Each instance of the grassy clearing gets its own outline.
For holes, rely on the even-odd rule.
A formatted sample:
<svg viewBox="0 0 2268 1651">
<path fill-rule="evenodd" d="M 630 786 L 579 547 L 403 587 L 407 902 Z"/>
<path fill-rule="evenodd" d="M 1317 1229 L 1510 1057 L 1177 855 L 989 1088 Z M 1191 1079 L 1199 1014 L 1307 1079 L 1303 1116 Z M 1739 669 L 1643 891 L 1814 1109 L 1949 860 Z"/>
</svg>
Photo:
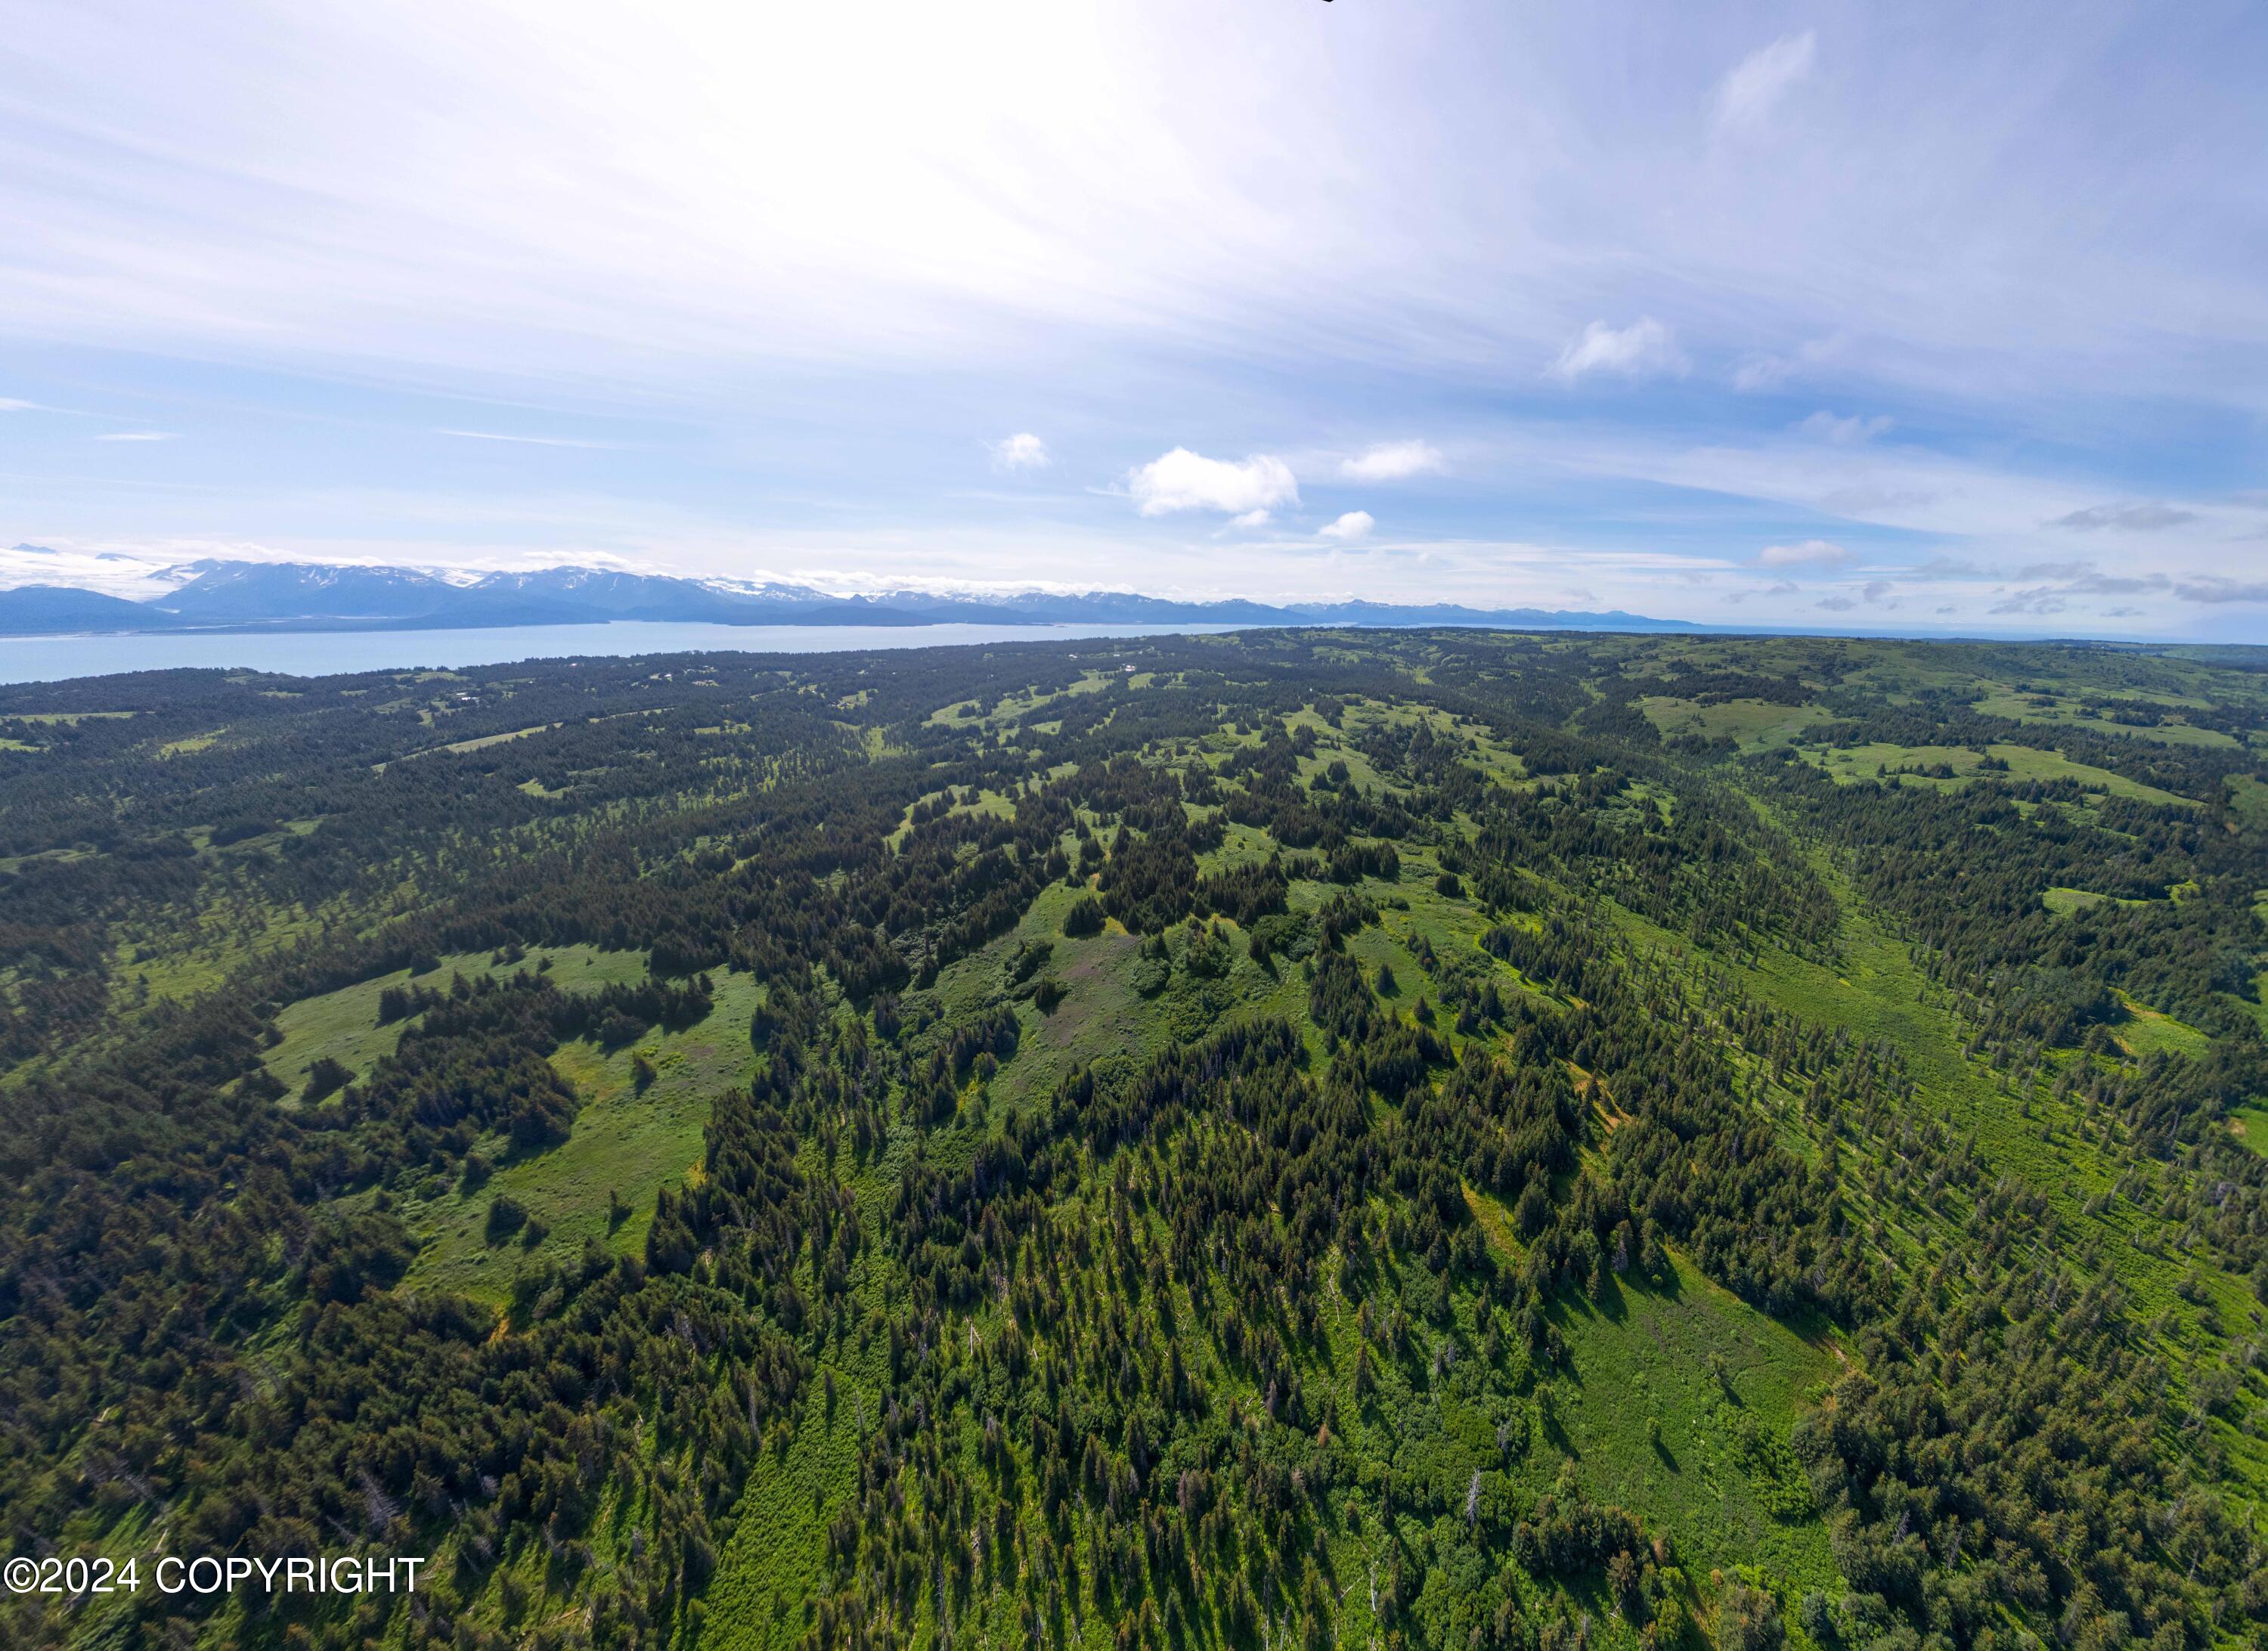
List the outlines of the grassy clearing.
<svg viewBox="0 0 2268 1651">
<path fill-rule="evenodd" d="M 548 732 L 560 726 L 555 723 L 546 723 L 520 729 L 451 742 L 404 755 L 394 761 L 409 761 L 416 758 L 443 754 L 465 754 Z M 382 762 L 372 764 L 372 771 L 382 772 L 390 764 Z"/>
<path fill-rule="evenodd" d="M 2043 892 L 2041 902 L 2046 909 L 2058 915 L 2069 915 L 2075 911 L 2099 905 L 2144 906 L 2154 903 L 2146 900 L 2110 896 L 2072 888 L 2052 887 Z"/>
<path fill-rule="evenodd" d="M 1824 768 L 1837 783 L 1856 783 L 1886 777 L 1909 786 L 1957 787 L 1981 778 L 2014 781 L 2068 779 L 2085 788 L 2161 806 L 2196 807 L 2192 800 L 2088 764 L 2073 762 L 2057 752 L 2037 750 L 2029 747 L 1993 743 L 1982 754 L 1968 747 L 1871 744 L 1804 751 L 1806 758 Z M 1987 756 L 2007 765 L 2005 770 L 1984 770 L 1982 764 Z M 1902 769 L 1925 770 L 1901 773 Z"/>
<path fill-rule="evenodd" d="M 2116 995 L 2131 1017 L 2113 1028 L 2115 1037 L 2130 1056 L 2139 1057 L 2154 1052 L 2164 1052 L 2198 1059 L 2211 1050 L 2212 1037 L 2169 1015 L 2150 1009 L 2121 991 Z"/>
<path fill-rule="evenodd" d="M 1693 700 L 1651 695 L 1637 702 L 1643 712 L 1665 738 L 1695 734 L 1711 740 L 1731 737 L 1742 751 L 1756 751 L 1791 744 L 1808 726 L 1830 719 L 1831 713 L 1817 704 L 1790 706 L 1752 699 L 1734 699 L 1706 706 Z"/>
<path fill-rule="evenodd" d="M 403 1286 L 450 1290 L 502 1306 L 519 1271 L 548 1264 L 571 1264 L 593 1238 L 616 1254 L 641 1254 L 657 1191 L 699 1166 L 711 1102 L 718 1092 L 745 1082 L 755 1066 L 747 1023 L 762 993 L 747 976 L 718 974 L 716 1006 L 703 1022 L 681 1033 L 652 1032 L 635 1044 L 608 1052 L 579 1040 L 553 1055 L 551 1063 L 573 1087 L 583 1104 L 566 1142 L 541 1153 L 504 1161 L 499 1142 L 490 1146 L 499 1165 L 484 1186 L 445 1186 L 402 1201 L 403 1218 L 426 1244 Z M 492 1246 L 484 1238 L 489 1208 L 498 1194 L 515 1198 L 549 1234 L 531 1247 L 515 1239 Z M 633 1082 L 632 1060 L 637 1053 L 654 1064 L 659 1076 L 642 1094 Z M 615 1199 L 629 1209 L 625 1220 L 609 1219 Z"/>
<path fill-rule="evenodd" d="M 2268 835 L 2268 781 L 2254 775 L 2232 776 L 2227 783 L 2230 813 L 2241 830 Z"/>
<path fill-rule="evenodd" d="M 2177 718 L 2183 709 L 2210 708 L 2212 702 L 2189 696 L 2139 690 L 2111 691 L 2091 688 L 2085 696 L 2053 691 L 2021 692 L 2008 684 L 1993 682 L 1975 706 L 1979 713 L 2029 724 L 2083 728 L 2109 735 L 2143 740 L 2161 744 L 2236 748 L 2240 742 L 2220 730 L 2193 726 L 2185 721 L 2170 720 L 2141 726 L 2090 714 L 2085 709 L 2086 698 L 2113 699 L 2161 713 L 2171 712 Z"/>
<path fill-rule="evenodd" d="M 325 1056 L 339 1062 L 357 1079 L 397 1046 L 409 1021 L 381 1027 L 378 1022 L 379 996 L 387 988 L 404 985 L 414 977 L 405 969 L 287 1006 L 276 1019 L 284 1038 L 262 1057 L 267 1070 L 291 1089 L 282 1104 L 298 1103 L 309 1065 Z M 454 973 L 473 979 L 523 968 L 535 971 L 548 958 L 552 979 L 564 991 L 585 991 L 643 978 L 647 969 L 643 952 L 605 952 L 586 946 L 531 949 L 519 963 L 499 963 L 488 953 L 457 954 L 441 959 L 438 969 L 414 978 L 429 986 L 445 986 Z"/>
<path fill-rule="evenodd" d="M 1015 800 L 1005 792 L 994 791 L 980 791 L 977 801 L 974 805 L 957 800 L 946 811 L 947 815 L 982 814 L 1005 819 L 1012 819 L 1015 812 Z M 886 846 L 895 852 L 911 831 L 913 809 L 922 801 L 930 800 L 941 793 L 932 792 L 907 806 L 898 826 L 883 839 Z"/>
<path fill-rule="evenodd" d="M 1843 1584 L 1805 1480 L 1785 1443 L 1800 1412 L 1814 1407 L 1845 1367 L 1839 1351 L 1825 1338 L 1813 1343 L 1709 1282 L 1679 1257 L 1675 1290 L 1660 1294 L 1624 1290 L 1609 1304 L 1571 1306 L 1561 1317 L 1577 1379 L 1558 1408 L 1559 1428 L 1589 1495 L 1643 1511 L 1649 1526 L 1672 1535 L 1690 1574 L 1752 1564 L 1786 1580 L 1793 1593 L 1815 1588 L 1834 1597 Z M 1727 1378 L 1721 1385 L 1711 1373 L 1712 1358 L 1721 1361 Z"/>
</svg>

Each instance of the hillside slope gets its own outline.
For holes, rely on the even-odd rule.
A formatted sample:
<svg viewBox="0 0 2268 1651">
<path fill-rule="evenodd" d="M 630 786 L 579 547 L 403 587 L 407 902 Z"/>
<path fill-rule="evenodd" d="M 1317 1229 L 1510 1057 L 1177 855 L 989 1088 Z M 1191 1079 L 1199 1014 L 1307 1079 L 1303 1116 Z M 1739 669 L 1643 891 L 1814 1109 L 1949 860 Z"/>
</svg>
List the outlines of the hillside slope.
<svg viewBox="0 0 2268 1651">
<path fill-rule="evenodd" d="M 11 1556 L 381 1552 L 434 1556 L 415 1597 L 20 1596 L 0 1605 L 9 1643 L 524 1647 L 1351 1647 L 2243 1645 L 2268 1628 L 2260 1314 L 2268 1286 L 2268 676 L 2253 653 L 1711 638 L 1274 631 L 1223 637 L 812 657 L 712 654 L 307 680 L 199 672 L 0 689 L 0 1509 Z"/>
</svg>

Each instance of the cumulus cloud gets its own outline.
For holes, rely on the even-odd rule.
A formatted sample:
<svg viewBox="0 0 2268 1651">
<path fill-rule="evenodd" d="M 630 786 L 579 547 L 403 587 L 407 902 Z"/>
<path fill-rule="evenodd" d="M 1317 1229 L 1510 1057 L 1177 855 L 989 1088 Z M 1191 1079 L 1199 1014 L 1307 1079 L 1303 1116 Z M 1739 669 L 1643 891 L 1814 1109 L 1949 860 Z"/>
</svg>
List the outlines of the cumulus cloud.
<svg viewBox="0 0 2268 1651">
<path fill-rule="evenodd" d="M 1651 316 L 1642 316 L 1628 327 L 1617 330 L 1602 320 L 1591 322 L 1580 336 L 1569 342 L 1546 374 L 1570 385 L 1593 372 L 1604 372 L 1635 378 L 1685 372 L 1689 365 L 1670 328 Z"/>
<path fill-rule="evenodd" d="M 1273 455 L 1254 454 L 1239 462 L 1211 459 L 1179 446 L 1130 473 L 1126 490 L 1138 501 L 1141 515 L 1152 516 L 1195 509 L 1211 510 L 1239 515 L 1299 502 L 1296 478 L 1287 464 Z"/>
<path fill-rule="evenodd" d="M 1344 542 L 1357 541 L 1366 537 L 1372 532 L 1375 525 L 1374 518 L 1368 512 L 1358 510 L 1342 515 L 1319 530 L 1319 537 Z"/>
<path fill-rule="evenodd" d="M 1254 528 L 1267 525 L 1271 519 L 1271 512 L 1266 509 L 1256 509 L 1233 517 L 1231 525 L 1237 527 Z"/>
<path fill-rule="evenodd" d="M 1858 560 L 1855 554 L 1845 548 L 1824 540 L 1812 539 L 1797 543 L 1766 546 L 1755 558 L 1760 566 L 1773 568 L 1837 568 L 1851 565 Z"/>
<path fill-rule="evenodd" d="M 2195 512 L 2159 502 L 2110 503 L 2081 509 L 2051 520 L 2045 525 L 2078 531 L 2156 531 L 2198 520 Z"/>
<path fill-rule="evenodd" d="M 1800 34 L 1784 36 L 1745 57 L 1719 82 L 1715 100 L 1715 124 L 1719 132 L 1741 132 L 1762 127 L 1789 91 L 1809 76 L 1815 58 L 1815 35 L 1808 30 Z"/>
<path fill-rule="evenodd" d="M 1425 474 L 1437 473 L 1445 468 L 1443 455 L 1428 443 L 1417 439 L 1374 445 L 1361 454 L 1342 462 L 1338 474 L 1349 480 L 1373 483 L 1397 481 Z"/>
<path fill-rule="evenodd" d="M 1035 434 L 1027 431 L 1016 433 L 989 444 L 994 465 L 1000 469 L 1011 472 L 1044 468 L 1052 461 L 1043 441 Z"/>
<path fill-rule="evenodd" d="M 1857 415 L 1838 416 L 1822 409 L 1812 414 L 1796 427 L 1804 433 L 1837 445 L 1855 445 L 1866 442 L 1887 431 L 1892 426 L 1892 420 L 1886 416 L 1867 417 Z"/>
</svg>

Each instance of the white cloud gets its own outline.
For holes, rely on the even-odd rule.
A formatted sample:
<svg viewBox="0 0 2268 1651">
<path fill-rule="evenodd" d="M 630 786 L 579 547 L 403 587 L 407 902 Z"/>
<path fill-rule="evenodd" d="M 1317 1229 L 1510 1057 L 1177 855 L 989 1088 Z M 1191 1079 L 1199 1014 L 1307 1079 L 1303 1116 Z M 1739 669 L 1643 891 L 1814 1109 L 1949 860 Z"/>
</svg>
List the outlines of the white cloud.
<svg viewBox="0 0 2268 1651">
<path fill-rule="evenodd" d="M 1342 515 L 1319 530 L 1319 537 L 1343 542 L 1350 542 L 1367 537 L 1375 527 L 1374 518 L 1368 512 L 1358 510 Z"/>
<path fill-rule="evenodd" d="M 1858 445 L 1886 432 L 1894 422 L 1887 416 L 1867 417 L 1858 415 L 1838 416 L 1822 409 L 1801 421 L 1798 428 L 1803 432 L 1825 440 L 1843 445 Z"/>
<path fill-rule="evenodd" d="M 29 401 L 16 398 L 0 397 L 0 412 L 13 412 L 35 409 L 36 404 Z"/>
<path fill-rule="evenodd" d="M 1853 552 L 1841 546 L 1823 540 L 1813 539 L 1798 543 L 1767 546 L 1755 558 L 1759 565 L 1770 568 L 1837 568 L 1851 565 L 1858 560 Z"/>
<path fill-rule="evenodd" d="M 1027 431 L 1013 434 L 990 445 L 994 464 L 1000 469 L 1012 471 L 1045 468 L 1052 461 L 1044 443 L 1037 435 Z"/>
<path fill-rule="evenodd" d="M 1254 528 L 1267 525 L 1271 520 L 1271 512 L 1262 507 L 1247 512 L 1233 518 L 1231 525 L 1237 527 Z"/>
<path fill-rule="evenodd" d="M 1213 460 L 1179 446 L 1130 473 L 1126 487 L 1145 517 L 1198 508 L 1240 514 L 1299 502 L 1296 477 L 1281 458 L 1257 453 L 1240 461 Z"/>
<path fill-rule="evenodd" d="M 593 449 L 613 447 L 615 443 L 579 439 L 508 433 L 452 428 L 437 429 L 436 433 L 452 438 L 524 445 Z"/>
<path fill-rule="evenodd" d="M 139 442 L 157 442 L 178 439 L 178 432 L 146 431 L 99 433 L 94 439 L 100 441 Z"/>
<path fill-rule="evenodd" d="M 1424 440 L 1416 439 L 1374 445 L 1360 455 L 1341 462 L 1338 474 L 1349 480 L 1373 483 L 1403 480 L 1420 475 L 1438 473 L 1446 467 L 1441 453 Z"/>
<path fill-rule="evenodd" d="M 1632 378 L 1686 372 L 1688 363 L 1670 328 L 1650 316 L 1643 316 L 1625 328 L 1616 329 L 1603 321 L 1593 321 L 1578 338 L 1570 341 L 1548 371 L 1546 375 L 1571 384 L 1592 372 L 1609 372 Z"/>
<path fill-rule="evenodd" d="M 1743 360 L 1732 375 L 1733 388 L 1744 394 L 1773 391 L 1810 371 L 1830 364 L 1846 350 L 1847 339 L 1839 333 L 1804 341 L 1791 355 L 1754 354 Z"/>
<path fill-rule="evenodd" d="M 2078 510 L 2051 520 L 2044 525 L 2078 531 L 2117 530 L 2146 532 L 2161 530 L 2198 520 L 2196 512 L 2159 502 L 2102 505 Z"/>
<path fill-rule="evenodd" d="M 1808 77 L 1815 57 L 1815 36 L 1808 30 L 1800 34 L 1782 37 L 1743 59 L 1720 81 L 1716 96 L 1715 123 L 1719 131 L 1749 130 L 1762 125 L 1790 89 Z"/>
</svg>

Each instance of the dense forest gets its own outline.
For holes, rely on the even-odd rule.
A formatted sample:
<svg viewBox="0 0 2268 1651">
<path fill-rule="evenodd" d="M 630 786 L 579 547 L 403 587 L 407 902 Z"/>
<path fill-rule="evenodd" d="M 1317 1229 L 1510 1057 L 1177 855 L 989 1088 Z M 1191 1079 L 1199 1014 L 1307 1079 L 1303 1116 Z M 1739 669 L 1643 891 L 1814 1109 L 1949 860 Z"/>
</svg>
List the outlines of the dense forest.
<svg viewBox="0 0 2268 1651">
<path fill-rule="evenodd" d="M 1421 632 L 1268 632 L 790 657 L 711 653 L 314 678 L 186 671 L 0 689 L 0 1522 L 7 1645 L 860 1651 L 893 1646 L 1196 1651 L 2220 1647 L 2268 1641 L 2268 650 Z M 160 1557 L 422 1556 L 414 1590 L 162 1592 Z M 99 1590 L 70 1559 L 137 1564 L 137 1586 Z"/>
</svg>

